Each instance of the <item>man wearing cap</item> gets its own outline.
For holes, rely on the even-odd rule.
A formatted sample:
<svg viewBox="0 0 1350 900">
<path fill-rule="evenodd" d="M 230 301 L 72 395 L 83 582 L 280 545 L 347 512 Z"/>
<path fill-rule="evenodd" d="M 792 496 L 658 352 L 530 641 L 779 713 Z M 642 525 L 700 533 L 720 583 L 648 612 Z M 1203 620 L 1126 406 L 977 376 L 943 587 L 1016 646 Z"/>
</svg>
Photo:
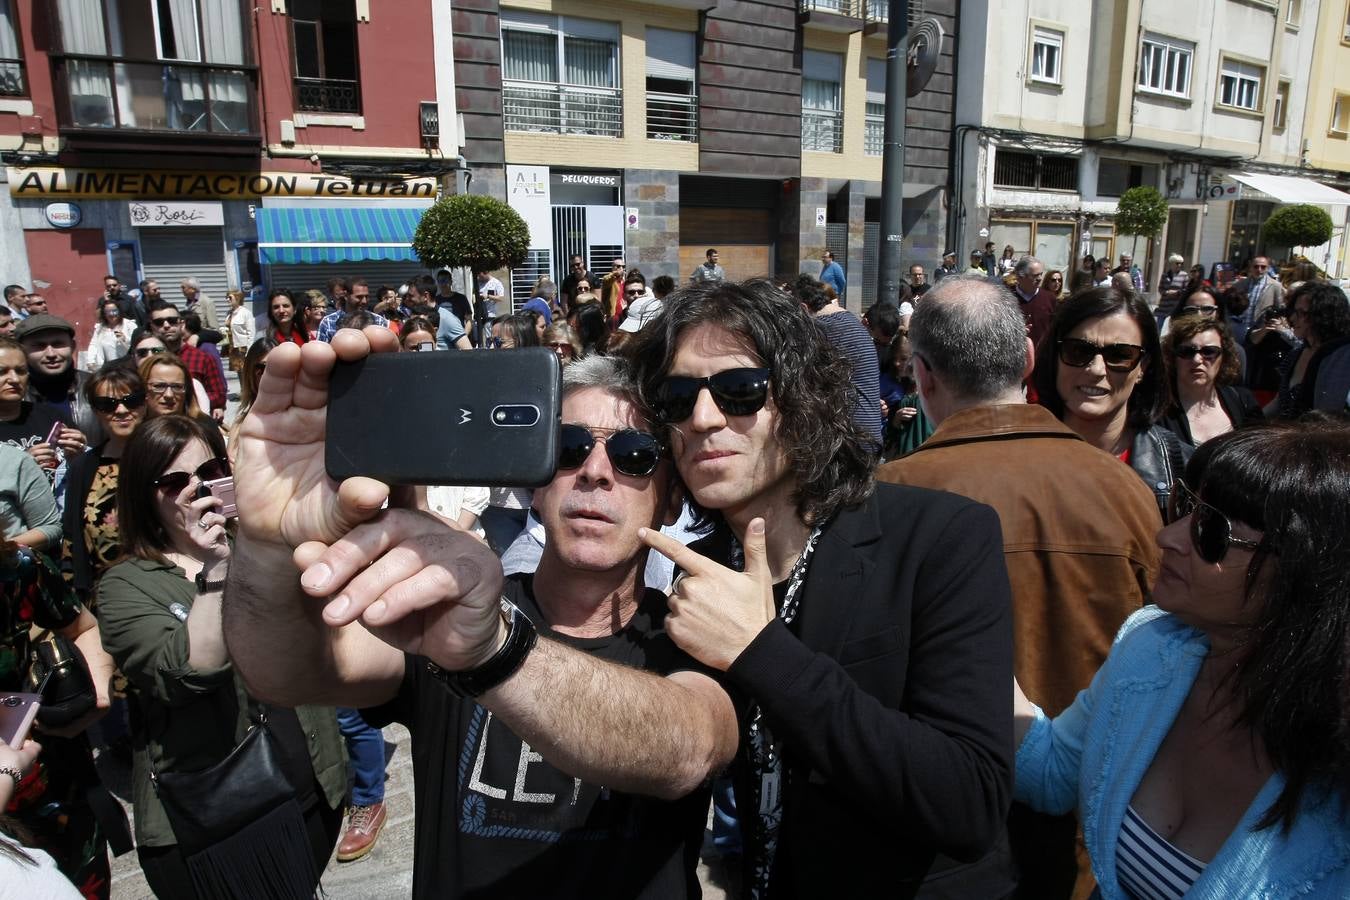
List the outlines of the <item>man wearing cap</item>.
<svg viewBox="0 0 1350 900">
<path fill-rule="evenodd" d="M 934 270 L 934 276 L 933 280 L 935 284 L 948 275 L 957 274 L 957 256 L 955 251 L 948 251 L 943 255 L 942 264 Z"/>
<path fill-rule="evenodd" d="M 977 248 L 971 250 L 970 257 L 970 266 L 965 270 L 964 274 L 969 275 L 978 275 L 988 277 L 990 273 L 984 267 L 984 256 L 981 250 Z"/>
<path fill-rule="evenodd" d="M 75 329 L 67 320 L 44 312 L 35 314 L 22 321 L 15 330 L 15 338 L 21 345 L 28 360 L 29 374 L 28 400 L 35 403 L 50 403 L 59 408 L 65 421 L 69 422 L 84 435 L 99 434 L 99 425 L 82 389 L 88 374 L 78 370 L 75 364 Z"/>
</svg>

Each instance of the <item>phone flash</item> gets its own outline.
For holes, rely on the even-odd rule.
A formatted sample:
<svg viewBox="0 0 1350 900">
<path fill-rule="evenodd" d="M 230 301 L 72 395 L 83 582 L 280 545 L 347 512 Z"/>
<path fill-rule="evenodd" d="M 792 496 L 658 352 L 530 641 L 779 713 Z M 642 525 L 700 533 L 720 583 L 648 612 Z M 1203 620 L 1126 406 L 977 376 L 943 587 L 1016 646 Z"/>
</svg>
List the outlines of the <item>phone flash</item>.
<svg viewBox="0 0 1350 900">
<path fill-rule="evenodd" d="M 506 421 L 506 415 L 505 411 L 499 409 L 495 414 L 495 418 L 498 423 Z"/>
</svg>

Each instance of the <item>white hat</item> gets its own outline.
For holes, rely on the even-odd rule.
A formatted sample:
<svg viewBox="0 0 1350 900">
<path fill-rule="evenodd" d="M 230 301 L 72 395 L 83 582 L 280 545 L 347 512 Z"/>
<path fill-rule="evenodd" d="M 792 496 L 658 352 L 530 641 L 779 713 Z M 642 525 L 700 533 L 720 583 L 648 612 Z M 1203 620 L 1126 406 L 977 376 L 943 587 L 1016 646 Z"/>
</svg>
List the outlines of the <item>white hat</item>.
<svg viewBox="0 0 1350 900">
<path fill-rule="evenodd" d="M 653 296 L 639 298 L 627 307 L 627 315 L 619 326 L 620 331 L 636 333 L 652 321 L 662 312 L 663 302 Z"/>
</svg>

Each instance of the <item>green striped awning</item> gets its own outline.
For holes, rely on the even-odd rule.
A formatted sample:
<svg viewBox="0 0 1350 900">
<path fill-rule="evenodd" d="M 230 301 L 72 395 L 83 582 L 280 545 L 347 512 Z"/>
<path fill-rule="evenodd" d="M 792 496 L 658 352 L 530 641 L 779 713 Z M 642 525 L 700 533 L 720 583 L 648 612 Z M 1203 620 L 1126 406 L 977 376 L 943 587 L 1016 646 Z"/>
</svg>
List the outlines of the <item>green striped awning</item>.
<svg viewBox="0 0 1350 900">
<path fill-rule="evenodd" d="M 373 205 L 368 207 L 260 207 L 255 210 L 261 260 L 268 264 L 319 263 L 375 260 L 416 261 L 417 257 L 410 244 L 424 209 L 419 207 L 401 207 Z"/>
</svg>

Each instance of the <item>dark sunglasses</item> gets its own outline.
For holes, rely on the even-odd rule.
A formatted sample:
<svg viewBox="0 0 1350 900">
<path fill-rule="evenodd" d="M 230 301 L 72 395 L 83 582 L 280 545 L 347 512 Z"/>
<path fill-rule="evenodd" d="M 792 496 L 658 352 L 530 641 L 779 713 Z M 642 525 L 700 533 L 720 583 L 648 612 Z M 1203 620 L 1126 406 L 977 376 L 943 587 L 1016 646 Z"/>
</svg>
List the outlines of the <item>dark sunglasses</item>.
<svg viewBox="0 0 1350 900">
<path fill-rule="evenodd" d="M 598 439 L 604 442 L 606 453 L 615 470 L 630 477 L 645 477 L 652 474 L 660 461 L 663 451 L 660 441 L 653 434 L 629 428 L 616 430 L 594 429 L 602 433 Z M 576 424 L 562 424 L 560 434 L 558 469 L 573 470 L 582 466 L 593 450 L 597 437 L 590 428 Z"/>
<path fill-rule="evenodd" d="M 741 416 L 754 414 L 763 408 L 768 396 L 771 372 L 766 368 L 733 368 L 702 378 L 682 376 L 669 376 L 658 386 L 655 399 L 656 412 L 664 422 L 672 423 L 686 420 L 692 415 L 701 390 L 707 387 L 718 409 L 728 415 Z"/>
<path fill-rule="evenodd" d="M 1179 315 L 1190 315 L 1213 316 L 1218 312 L 1217 306 L 1186 306 L 1181 308 Z"/>
<path fill-rule="evenodd" d="M 1076 368 L 1084 368 L 1090 365 L 1096 356 L 1102 356 L 1106 368 L 1114 371 L 1125 372 L 1131 371 L 1139 365 L 1146 352 L 1141 346 L 1121 343 L 1102 346 L 1082 339 L 1065 338 L 1058 343 L 1058 357 L 1063 364 Z"/>
<path fill-rule="evenodd" d="M 149 347 L 151 348 L 139 348 L 134 351 L 137 358 L 146 358 L 152 355 L 168 353 L 167 352 L 166 348 Z"/>
<path fill-rule="evenodd" d="M 96 411 L 109 414 L 115 413 L 119 406 L 125 406 L 130 412 L 143 407 L 146 401 L 146 395 L 144 391 L 136 391 L 120 397 L 95 397 L 90 400 L 91 405 Z"/>
<path fill-rule="evenodd" d="M 1232 522 L 1227 516 L 1214 507 L 1200 499 L 1184 482 L 1179 479 L 1174 482 L 1169 502 L 1172 522 L 1190 515 L 1190 537 L 1197 554 L 1207 562 L 1216 564 L 1222 561 L 1230 545 L 1254 551 L 1261 547 L 1261 542 L 1234 537 L 1232 533 Z"/>
<path fill-rule="evenodd" d="M 175 326 L 181 323 L 181 318 L 176 316 L 171 317 L 164 317 L 151 320 L 151 324 L 156 327 L 169 326 Z"/>
<path fill-rule="evenodd" d="M 202 481 L 207 481 L 226 477 L 231 474 L 228 461 L 223 456 L 206 461 L 192 473 L 177 471 L 165 473 L 154 482 L 155 486 L 172 492 L 180 492 L 187 486 L 194 475 Z"/>
<path fill-rule="evenodd" d="M 1207 363 L 1213 362 L 1222 356 L 1222 348 L 1214 346 L 1199 346 L 1192 344 L 1183 344 L 1175 348 L 1174 352 L 1175 358 L 1189 360 L 1198 355 Z"/>
</svg>

